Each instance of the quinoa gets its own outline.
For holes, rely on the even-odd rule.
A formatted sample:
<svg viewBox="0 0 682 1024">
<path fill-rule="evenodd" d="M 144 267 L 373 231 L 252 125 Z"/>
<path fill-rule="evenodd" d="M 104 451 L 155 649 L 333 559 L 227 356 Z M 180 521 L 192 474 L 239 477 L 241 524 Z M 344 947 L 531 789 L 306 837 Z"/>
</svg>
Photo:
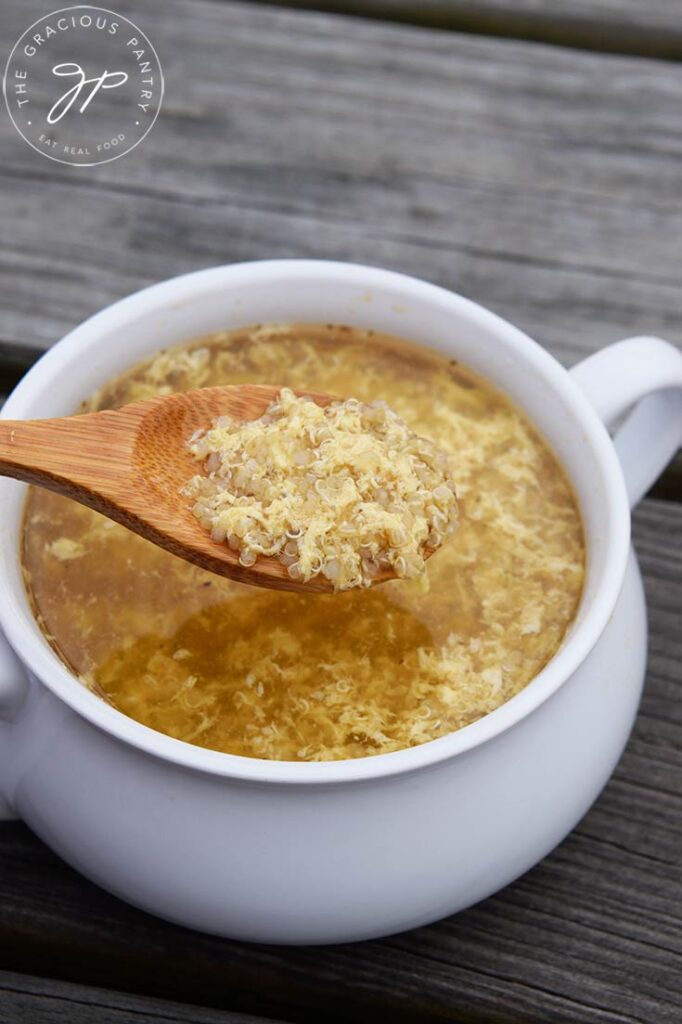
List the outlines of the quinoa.
<svg viewBox="0 0 682 1024">
<path fill-rule="evenodd" d="M 380 400 L 366 405 L 352 398 L 322 407 L 286 388 L 258 419 L 240 422 L 224 415 L 193 435 L 188 446 L 208 475 L 195 475 L 181 492 L 194 500 L 193 513 L 215 541 L 228 543 L 244 567 L 252 566 L 260 555 L 279 558 L 291 579 L 306 582 L 321 574 L 338 590 L 370 585 L 386 569 L 402 579 L 423 574 L 426 558 L 456 528 L 457 502 L 450 458 L 430 441 L 413 433 L 399 416 Z"/>
</svg>

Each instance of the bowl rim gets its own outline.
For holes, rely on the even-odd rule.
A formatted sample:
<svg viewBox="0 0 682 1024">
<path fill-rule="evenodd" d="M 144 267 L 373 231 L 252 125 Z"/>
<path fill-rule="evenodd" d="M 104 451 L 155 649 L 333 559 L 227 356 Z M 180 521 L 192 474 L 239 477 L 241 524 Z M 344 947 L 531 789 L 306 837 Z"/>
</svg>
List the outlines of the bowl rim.
<svg viewBox="0 0 682 1024">
<path fill-rule="evenodd" d="M 570 375 L 555 358 L 524 333 L 484 307 L 456 293 L 414 277 L 376 267 L 334 261 L 285 259 L 230 264 L 199 270 L 154 284 L 114 303 L 84 321 L 48 350 L 14 389 L 0 413 L 1 418 L 21 418 L 22 408 L 31 404 L 33 393 L 51 382 L 64 365 L 96 341 L 101 327 L 108 331 L 153 308 L 168 310 L 205 288 L 224 283 L 227 275 L 235 285 L 242 279 L 288 278 L 294 284 L 315 273 L 341 277 L 367 288 L 396 287 L 424 299 L 448 303 L 453 311 L 493 332 L 514 351 L 521 352 L 549 387 L 560 391 L 597 459 L 605 487 L 608 522 L 604 567 L 594 592 L 592 609 L 549 662 L 516 696 L 475 722 L 455 732 L 412 748 L 349 760 L 302 762 L 265 760 L 215 751 L 177 740 L 132 720 L 85 688 L 61 661 L 44 637 L 37 643 L 35 622 L 25 592 L 21 596 L 4 573 L 0 577 L 0 623 L 12 647 L 33 675 L 78 715 L 116 739 L 173 764 L 216 776 L 263 784 L 343 784 L 405 774 L 432 766 L 488 743 L 525 719 L 544 703 L 569 679 L 596 644 L 614 609 L 624 578 L 630 541 L 630 516 L 625 484 L 618 457 L 603 422 Z M 6 480 L 0 481 L 0 503 L 6 500 Z M 18 531 L 12 530 L 12 542 L 19 558 Z"/>
</svg>

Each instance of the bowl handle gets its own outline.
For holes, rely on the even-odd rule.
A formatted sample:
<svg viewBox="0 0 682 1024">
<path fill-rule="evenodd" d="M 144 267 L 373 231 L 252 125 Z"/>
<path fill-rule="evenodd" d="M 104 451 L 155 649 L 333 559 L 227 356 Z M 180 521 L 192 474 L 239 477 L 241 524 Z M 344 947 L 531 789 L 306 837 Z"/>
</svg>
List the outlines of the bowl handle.
<svg viewBox="0 0 682 1024">
<path fill-rule="evenodd" d="M 669 343 L 654 337 L 634 337 L 614 344 L 592 355 L 573 367 L 570 373 L 608 428 L 614 426 L 629 409 L 636 406 L 614 433 L 613 441 L 621 462 L 631 508 L 643 497 L 682 444 L 682 352 Z"/>
<path fill-rule="evenodd" d="M 8 753 L 8 725 L 23 703 L 28 691 L 28 680 L 25 669 L 1 631 L 0 632 L 0 820 L 10 820 L 16 817 L 7 797 L 7 792 L 5 784 L 8 771 L 7 757 Z"/>
</svg>

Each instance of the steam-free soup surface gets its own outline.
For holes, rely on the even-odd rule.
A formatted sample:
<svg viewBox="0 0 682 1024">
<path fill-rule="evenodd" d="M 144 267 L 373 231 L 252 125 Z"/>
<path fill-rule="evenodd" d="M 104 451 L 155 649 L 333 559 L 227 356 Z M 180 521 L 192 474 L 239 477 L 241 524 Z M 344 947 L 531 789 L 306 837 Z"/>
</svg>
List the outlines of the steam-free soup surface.
<svg viewBox="0 0 682 1024">
<path fill-rule="evenodd" d="M 89 410 L 111 408 L 154 395 L 219 384 L 266 383 L 318 390 L 368 401 L 383 397 L 414 431 L 454 454 L 461 516 L 456 534 L 429 562 L 425 580 L 388 582 L 374 589 L 326 595 L 257 590 L 199 570 L 82 506 L 45 491 L 31 490 L 27 503 L 23 555 L 26 584 L 40 625 L 64 662 L 89 686 L 128 716 L 181 740 L 222 751 L 261 758 L 305 760 L 352 758 L 396 750 L 434 739 L 477 720 L 515 695 L 546 665 L 560 645 L 577 610 L 584 576 L 584 538 L 575 499 L 560 465 L 519 410 L 472 371 L 447 358 L 390 337 L 340 326 L 284 326 L 254 327 L 216 335 L 162 353 L 100 390 L 84 406 Z"/>
</svg>

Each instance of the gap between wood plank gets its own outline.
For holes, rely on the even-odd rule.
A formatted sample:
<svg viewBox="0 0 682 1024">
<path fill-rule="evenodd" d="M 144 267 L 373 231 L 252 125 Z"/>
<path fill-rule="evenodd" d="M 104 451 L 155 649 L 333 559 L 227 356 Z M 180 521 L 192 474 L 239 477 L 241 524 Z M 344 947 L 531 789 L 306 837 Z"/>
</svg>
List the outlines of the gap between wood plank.
<svg viewBox="0 0 682 1024">
<path fill-rule="evenodd" d="M 65 1021 L 82 1024 L 191 1024 L 286 1024 L 282 1021 L 184 1003 L 174 1002 L 117 990 L 105 989 L 43 977 L 0 970 L 0 1020 L 15 1024 L 54 1024 Z"/>
<path fill-rule="evenodd" d="M 541 43 L 568 48 L 673 61 L 682 60 L 682 17 L 679 28 L 621 24 L 589 18 L 564 14 L 547 9 L 520 12 L 505 4 L 503 9 L 483 8 L 465 0 L 347 0 L 247 0 L 255 4 L 340 14 L 372 20 L 393 22 L 440 30 Z"/>
<path fill-rule="evenodd" d="M 39 349 L 0 341 L 0 403 L 44 352 Z M 679 452 L 645 497 L 668 501 L 682 503 L 682 452 Z"/>
<path fill-rule="evenodd" d="M 614 280 L 642 282 L 648 284 L 677 284 L 678 278 L 672 271 L 668 273 L 632 271 L 571 259 L 540 257 L 483 245 L 477 245 L 432 238 L 426 234 L 408 233 L 386 227 L 382 237 L 397 242 L 414 242 L 427 245 L 431 250 L 454 251 L 529 267 L 588 272 L 592 276 Z M 197 209 L 235 206 L 238 202 L 241 209 L 248 209 L 257 213 L 274 213 L 288 215 L 311 214 L 311 211 L 281 200 L 246 202 L 240 193 L 204 195 L 189 195 L 170 189 L 150 188 L 139 185 L 130 186 L 116 182 L 104 182 L 82 180 L 77 187 L 102 195 L 161 201 Z M 43 185 L 46 179 L 42 173 L 33 174 L 9 167 L 0 167 L 0 179 L 29 181 Z M 346 226 L 355 223 L 352 217 L 344 218 L 341 214 L 315 211 L 313 215 L 323 223 Z M 69 188 L 72 183 L 68 177 L 55 177 L 55 172 L 50 171 L 49 185 Z M 424 176 L 423 181 L 442 184 L 442 180 L 436 176 Z M 594 207 L 600 199 L 577 195 L 576 199 L 587 200 Z M 475 190 L 481 183 L 460 183 L 461 188 Z M 0 347 L 7 343 L 0 341 Z"/>
</svg>

